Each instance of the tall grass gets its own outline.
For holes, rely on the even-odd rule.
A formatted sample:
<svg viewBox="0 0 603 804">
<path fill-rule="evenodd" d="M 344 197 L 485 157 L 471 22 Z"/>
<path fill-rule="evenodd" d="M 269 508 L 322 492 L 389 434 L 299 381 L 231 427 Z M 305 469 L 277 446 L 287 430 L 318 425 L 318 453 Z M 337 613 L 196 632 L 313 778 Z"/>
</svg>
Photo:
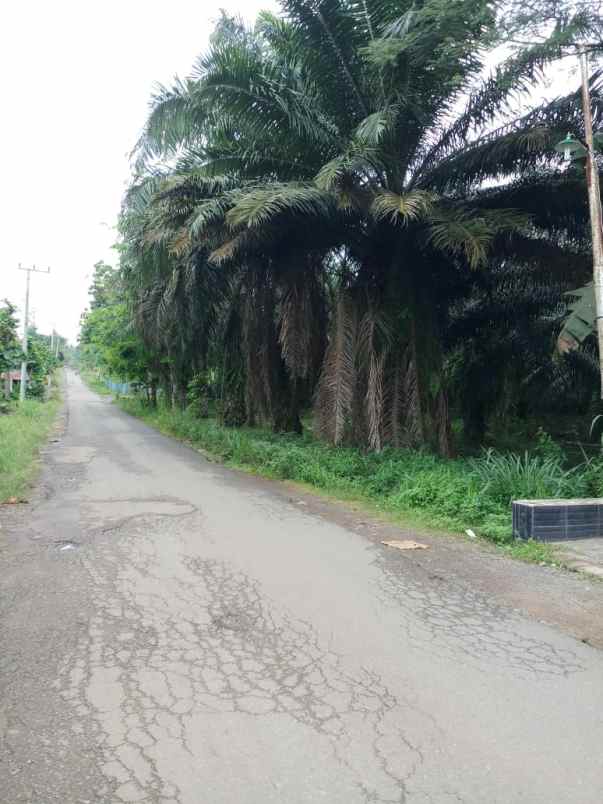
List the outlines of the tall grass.
<svg viewBox="0 0 603 804">
<path fill-rule="evenodd" d="M 523 455 L 509 454 L 499 454 L 490 448 L 479 460 L 472 461 L 472 469 L 476 476 L 485 495 L 502 505 L 508 506 L 513 499 L 537 499 L 574 496 L 583 496 L 588 486 L 588 477 L 582 466 L 567 470 L 563 468 L 561 458 L 532 455 L 525 451 Z"/>
<path fill-rule="evenodd" d="M 95 392 L 101 395 L 109 396 L 112 393 L 102 378 L 92 371 L 80 367 L 79 373 L 84 382 Z"/>
<path fill-rule="evenodd" d="M 14 497 L 22 498 L 35 475 L 37 464 L 36 460 L 39 449 L 46 439 L 56 416 L 60 401 L 55 398 L 47 402 L 28 400 L 20 404 L 11 403 L 8 413 L 0 415 L 0 502 L 4 502 Z"/>
<path fill-rule="evenodd" d="M 368 454 L 351 447 L 330 447 L 309 436 L 277 435 L 259 428 L 223 428 L 214 419 L 199 419 L 190 411 L 152 410 L 136 399 L 123 399 L 118 402 L 124 410 L 142 418 L 165 433 L 181 438 L 226 463 L 270 477 L 301 482 L 336 496 L 366 501 L 384 512 L 436 527 L 463 531 L 470 527 L 481 535 L 498 542 L 512 541 L 510 501 L 515 498 L 579 496 L 601 492 L 603 488 L 603 468 L 596 464 L 565 471 L 559 458 L 527 454 L 522 456 L 502 455 L 490 451 L 477 459 L 444 460 L 420 451 L 387 449 L 378 454 Z"/>
</svg>

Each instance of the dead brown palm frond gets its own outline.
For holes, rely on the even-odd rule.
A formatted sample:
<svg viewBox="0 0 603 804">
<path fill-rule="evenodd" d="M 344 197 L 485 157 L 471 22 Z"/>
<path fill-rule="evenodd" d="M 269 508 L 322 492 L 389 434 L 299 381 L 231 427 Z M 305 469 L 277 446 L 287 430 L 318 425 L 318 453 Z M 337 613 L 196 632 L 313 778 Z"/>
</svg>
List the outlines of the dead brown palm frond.
<svg viewBox="0 0 603 804">
<path fill-rule="evenodd" d="M 169 249 L 170 254 L 178 258 L 185 256 L 189 252 L 191 244 L 190 233 L 187 227 L 181 227 L 175 234 L 170 244 Z"/>
<path fill-rule="evenodd" d="M 402 383 L 398 355 L 395 355 L 389 362 L 385 369 L 386 379 L 384 387 L 383 443 L 397 448 L 401 446 L 401 428 L 400 423 L 402 404 L 401 391 Z"/>
<path fill-rule="evenodd" d="M 209 261 L 218 264 L 232 259 L 244 245 L 246 240 L 246 233 L 240 233 L 231 238 L 212 251 L 209 256 Z"/>
<path fill-rule="evenodd" d="M 248 287 L 243 304 L 243 313 L 242 342 L 245 365 L 245 403 L 247 424 L 252 426 L 256 424 L 258 418 L 265 422 L 269 417 L 269 393 L 265 381 L 266 347 L 262 325 L 262 313 L 259 288 Z"/>
<path fill-rule="evenodd" d="M 383 443 L 384 381 L 384 368 L 391 343 L 391 324 L 387 316 L 380 310 L 371 305 L 360 322 L 358 341 L 358 356 L 360 369 L 366 377 L 366 391 L 364 399 L 364 409 L 367 427 L 368 445 L 372 450 L 380 451 Z"/>
<path fill-rule="evenodd" d="M 163 291 L 156 309 L 156 324 L 159 329 L 168 329 L 174 321 L 175 315 L 174 305 L 177 297 L 180 280 L 180 271 L 177 266 L 172 271 L 167 282 L 164 287 Z"/>
<path fill-rule="evenodd" d="M 450 419 L 448 405 L 448 396 L 444 388 L 440 388 L 438 392 L 435 404 L 435 420 L 437 424 L 438 450 L 441 457 L 451 457 L 452 453 L 451 448 L 451 442 Z"/>
<path fill-rule="evenodd" d="M 293 381 L 304 380 L 314 384 L 320 364 L 324 356 L 327 313 L 324 288 L 320 279 L 323 268 L 322 255 L 311 253 L 309 255 L 297 254 L 290 260 L 291 266 L 281 281 L 281 298 L 278 315 L 278 336 L 282 357 L 290 377 Z"/>
<path fill-rule="evenodd" d="M 358 319 L 356 302 L 346 290 L 339 293 L 334 316 L 332 330 L 317 390 L 315 404 L 317 430 L 320 435 L 336 445 L 343 443 L 352 412 L 356 382 L 356 356 Z"/>
<path fill-rule="evenodd" d="M 383 426 L 383 442 L 398 448 L 405 445 L 402 425 L 405 400 L 404 395 L 404 377 L 405 367 L 403 350 L 393 347 L 385 372 L 386 377 L 383 403 L 384 407 Z"/>
<path fill-rule="evenodd" d="M 423 428 L 414 343 L 410 340 L 404 344 L 396 344 L 393 348 L 386 374 L 383 421 L 383 442 L 395 447 L 415 447 L 423 443 Z"/>
<path fill-rule="evenodd" d="M 265 424 L 273 422 L 279 403 L 278 379 L 280 355 L 274 318 L 275 303 L 273 286 L 266 272 L 255 266 L 250 271 L 247 279 L 243 318 L 243 344 L 246 367 L 246 387 L 245 392 L 248 424 L 252 424 L 258 419 Z"/>
<path fill-rule="evenodd" d="M 368 427 L 368 447 L 377 452 L 381 451 L 383 443 L 382 435 L 383 427 L 384 391 L 384 366 L 387 355 L 383 353 L 379 354 L 372 353 L 370 357 L 367 376 L 367 389 L 365 399 L 366 420 Z"/>
<path fill-rule="evenodd" d="M 405 356 L 405 363 L 403 377 L 404 412 L 403 423 L 403 429 L 405 445 L 414 447 L 423 443 L 425 436 L 422 417 L 419 381 L 417 366 L 416 347 L 413 341 L 407 348 Z"/>
<path fill-rule="evenodd" d="M 312 350 L 311 346 L 314 318 L 311 295 L 311 289 L 308 283 L 298 281 L 288 288 L 281 302 L 279 317 L 279 341 L 283 358 L 292 379 L 305 379 L 309 375 L 312 362 Z"/>
</svg>

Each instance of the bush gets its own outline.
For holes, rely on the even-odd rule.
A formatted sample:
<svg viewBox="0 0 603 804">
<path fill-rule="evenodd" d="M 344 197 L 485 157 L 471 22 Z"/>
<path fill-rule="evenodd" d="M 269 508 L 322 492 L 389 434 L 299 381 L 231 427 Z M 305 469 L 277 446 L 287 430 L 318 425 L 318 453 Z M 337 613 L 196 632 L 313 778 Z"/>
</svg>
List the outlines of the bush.
<svg viewBox="0 0 603 804">
<path fill-rule="evenodd" d="M 589 459 L 581 468 L 582 478 L 585 488 L 583 492 L 585 496 L 594 497 L 603 497 L 603 461 L 600 459 Z"/>
<path fill-rule="evenodd" d="M 499 504 L 508 506 L 513 499 L 526 499 L 575 496 L 583 494 L 587 486 L 584 473 L 580 471 L 581 467 L 565 471 L 558 457 L 541 457 L 537 455 L 530 455 L 527 451 L 521 456 L 510 454 L 499 454 L 489 449 L 481 458 L 472 461 L 472 472 L 481 486 L 481 492 Z"/>
<path fill-rule="evenodd" d="M 380 453 L 367 454 L 350 447 L 333 447 L 317 441 L 311 435 L 275 434 L 268 429 L 223 427 L 214 419 L 199 419 L 194 408 L 183 412 L 166 408 L 148 409 L 135 400 L 120 400 L 121 407 L 145 419 L 165 432 L 187 440 L 227 463 L 280 479 L 301 482 L 331 493 L 366 500 L 397 516 L 418 518 L 428 525 L 463 531 L 469 527 L 499 543 L 512 540 L 510 502 L 518 498 L 596 495 L 603 493 L 603 462 L 584 464 L 570 471 L 565 470 L 556 444 L 544 433 L 539 439 L 538 453 L 519 456 L 488 451 L 476 459 L 445 460 L 424 452 L 389 448 Z"/>
<path fill-rule="evenodd" d="M 210 390 L 210 384 L 205 372 L 196 372 L 188 385 L 187 394 L 188 407 L 198 418 L 207 418 L 209 414 Z"/>
<path fill-rule="evenodd" d="M 44 442 L 56 415 L 59 403 L 56 398 L 46 403 L 36 400 L 28 399 L 21 403 L 11 405 L 8 415 L 0 416 L 0 502 L 13 497 L 19 497 L 25 493 L 30 482 L 35 473 L 37 452 Z"/>
<path fill-rule="evenodd" d="M 550 458 L 555 460 L 561 464 L 565 463 L 566 457 L 564 450 L 541 426 L 536 433 L 536 445 L 534 449 L 535 454 L 543 458 Z"/>
</svg>

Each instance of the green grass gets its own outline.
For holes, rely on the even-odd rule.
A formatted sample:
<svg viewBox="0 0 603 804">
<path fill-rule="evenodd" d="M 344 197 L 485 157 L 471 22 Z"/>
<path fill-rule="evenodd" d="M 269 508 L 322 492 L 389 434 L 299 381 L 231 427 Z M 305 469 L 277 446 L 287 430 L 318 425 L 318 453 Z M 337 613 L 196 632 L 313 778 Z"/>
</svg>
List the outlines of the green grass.
<svg viewBox="0 0 603 804">
<path fill-rule="evenodd" d="M 99 394 L 107 396 L 112 394 L 111 390 L 106 385 L 104 381 L 91 371 L 80 369 L 79 372 L 80 376 L 90 389 Z"/>
<path fill-rule="evenodd" d="M 599 466 L 565 471 L 559 461 L 547 456 L 527 455 L 516 457 L 489 452 L 480 458 L 462 458 L 447 461 L 421 451 L 388 449 L 379 454 L 365 453 L 350 447 L 332 447 L 317 441 L 310 435 L 278 435 L 261 428 L 224 428 L 213 419 L 199 419 L 189 411 L 153 410 L 137 399 L 125 398 L 117 401 L 122 409 L 143 419 L 164 433 L 184 440 L 223 463 L 272 478 L 296 482 L 338 499 L 353 500 L 390 519 L 422 528 L 464 534 L 469 527 L 480 537 L 495 543 L 508 554 L 523 560 L 556 564 L 560 561 L 553 546 L 537 542 L 518 542 L 512 538 L 510 500 L 519 497 L 570 496 L 600 494 L 603 489 L 603 472 Z"/>
<path fill-rule="evenodd" d="M 26 493 L 35 476 L 38 466 L 38 455 L 40 447 L 45 443 L 55 420 L 61 402 L 57 395 L 48 401 L 28 400 L 21 404 L 10 403 L 8 413 L 0 415 L 0 503 L 13 498 L 21 499 Z"/>
</svg>

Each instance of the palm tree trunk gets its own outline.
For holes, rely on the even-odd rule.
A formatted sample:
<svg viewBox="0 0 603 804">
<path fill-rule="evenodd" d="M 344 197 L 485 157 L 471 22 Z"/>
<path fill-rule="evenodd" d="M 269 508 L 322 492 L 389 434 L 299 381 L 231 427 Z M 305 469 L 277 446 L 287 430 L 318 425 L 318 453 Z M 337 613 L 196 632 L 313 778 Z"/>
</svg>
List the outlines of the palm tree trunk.
<svg viewBox="0 0 603 804">
<path fill-rule="evenodd" d="M 403 268 L 402 256 L 398 254 L 393 262 L 387 294 L 389 302 L 394 309 L 405 307 L 401 328 L 397 335 L 398 342 L 391 349 L 399 354 L 388 380 L 395 385 L 386 389 L 387 406 L 385 412 L 385 423 L 390 442 L 394 441 L 410 447 L 425 447 L 447 458 L 452 454 L 448 402 L 444 376 L 444 354 L 433 288 L 424 276 Z M 397 420 L 392 421 L 392 414 Z"/>
<path fill-rule="evenodd" d="M 443 371 L 444 358 L 441 338 L 433 308 L 430 309 L 429 300 L 424 299 L 422 303 L 413 305 L 414 309 L 411 311 L 410 344 L 415 357 L 414 362 L 416 374 L 418 413 L 419 418 L 417 425 L 420 429 L 421 437 L 424 445 L 443 457 L 451 457 L 452 453 L 448 400 Z"/>
<path fill-rule="evenodd" d="M 157 408 L 157 380 L 154 376 L 150 381 L 149 388 L 149 403 L 152 408 Z"/>
<path fill-rule="evenodd" d="M 187 406 L 187 392 L 188 384 L 184 378 L 180 377 L 178 381 L 177 390 L 177 405 L 180 410 L 184 410 Z"/>
<path fill-rule="evenodd" d="M 177 407 L 177 383 L 176 370 L 172 364 L 170 367 L 170 401 L 171 407 L 174 411 Z"/>
</svg>

